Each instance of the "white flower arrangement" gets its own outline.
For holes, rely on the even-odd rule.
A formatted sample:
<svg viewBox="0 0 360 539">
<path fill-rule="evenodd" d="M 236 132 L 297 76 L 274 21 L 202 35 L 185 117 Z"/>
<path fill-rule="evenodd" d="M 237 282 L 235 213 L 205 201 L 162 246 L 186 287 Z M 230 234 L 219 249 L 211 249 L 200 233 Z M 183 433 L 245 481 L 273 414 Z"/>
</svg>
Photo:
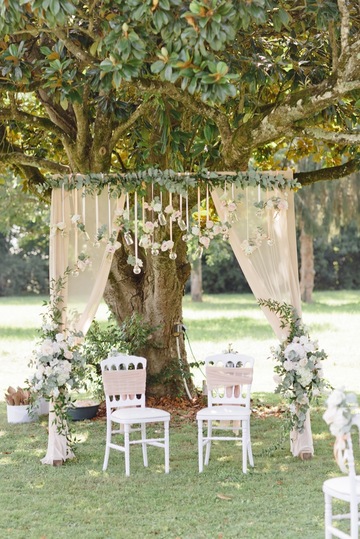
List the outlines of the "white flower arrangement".
<svg viewBox="0 0 360 539">
<path fill-rule="evenodd" d="M 307 414 L 312 402 L 317 400 L 328 389 L 328 384 L 323 377 L 322 363 L 327 357 L 325 351 L 319 348 L 317 341 L 311 340 L 308 334 L 307 330 L 291 305 L 270 300 L 259 300 L 259 305 L 267 307 L 278 315 L 281 321 L 281 326 L 289 331 L 288 338 L 276 347 L 271 348 L 272 358 L 277 364 L 274 369 L 275 373 L 274 379 L 277 384 L 275 392 L 280 394 L 287 398 L 290 415 L 290 427 L 299 432 L 303 431 Z"/>
<path fill-rule="evenodd" d="M 340 437 L 345 435 L 350 432 L 351 428 L 354 423 L 355 414 L 358 410 L 358 406 L 357 396 L 353 393 L 346 393 L 343 388 L 339 389 L 335 389 L 331 392 L 326 401 L 327 408 L 323 416 L 324 421 L 329 425 L 330 432 L 336 437 Z"/>
<path fill-rule="evenodd" d="M 51 284 L 51 300 L 47 305 L 47 309 L 42 317 L 43 321 L 40 331 L 40 338 L 28 366 L 35 367 L 35 371 L 29 379 L 28 383 L 31 394 L 31 406 L 41 397 L 54 402 L 54 410 L 58 420 L 58 425 L 61 432 L 68 433 L 67 422 L 67 410 L 71 402 L 71 391 L 80 387 L 85 374 L 85 360 L 80 351 L 80 341 L 82 337 L 82 333 L 63 329 L 62 318 L 63 311 L 61 291 L 65 285 L 67 276 L 71 270 L 67 270 L 64 276 Z"/>
</svg>

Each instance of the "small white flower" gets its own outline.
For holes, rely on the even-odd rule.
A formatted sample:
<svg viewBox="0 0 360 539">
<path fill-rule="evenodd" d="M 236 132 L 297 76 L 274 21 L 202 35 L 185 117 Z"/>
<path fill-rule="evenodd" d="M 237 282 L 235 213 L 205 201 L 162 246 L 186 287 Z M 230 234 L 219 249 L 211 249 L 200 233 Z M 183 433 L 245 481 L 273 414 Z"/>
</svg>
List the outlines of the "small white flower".
<svg viewBox="0 0 360 539">
<path fill-rule="evenodd" d="M 199 239 L 199 243 L 201 243 L 206 248 L 208 248 L 210 244 L 210 238 L 206 236 L 201 236 Z"/>
<path fill-rule="evenodd" d="M 162 208 L 162 206 L 160 202 L 155 202 L 153 205 L 153 210 L 158 213 L 159 212 L 161 212 Z"/>
<path fill-rule="evenodd" d="M 172 205 L 167 205 L 164 210 L 165 213 L 168 214 L 172 214 L 174 211 L 174 209 Z"/>
<path fill-rule="evenodd" d="M 306 366 L 308 363 L 308 359 L 306 356 L 302 358 L 299 362 L 299 366 L 302 367 L 306 367 Z"/>
<path fill-rule="evenodd" d="M 291 362 L 293 361 L 285 360 L 283 364 L 284 369 L 289 372 L 290 371 L 295 370 L 293 371 L 297 370 L 298 364 L 295 362 Z"/>
<path fill-rule="evenodd" d="M 166 240 L 168 241 L 163 241 L 161 245 L 161 251 L 166 252 L 164 251 L 171 250 L 174 246 L 174 242 L 171 240 Z"/>
<path fill-rule="evenodd" d="M 154 223 L 151 221 L 146 221 L 144 224 L 143 229 L 145 233 L 149 234 L 153 233 L 154 229 Z"/>
</svg>

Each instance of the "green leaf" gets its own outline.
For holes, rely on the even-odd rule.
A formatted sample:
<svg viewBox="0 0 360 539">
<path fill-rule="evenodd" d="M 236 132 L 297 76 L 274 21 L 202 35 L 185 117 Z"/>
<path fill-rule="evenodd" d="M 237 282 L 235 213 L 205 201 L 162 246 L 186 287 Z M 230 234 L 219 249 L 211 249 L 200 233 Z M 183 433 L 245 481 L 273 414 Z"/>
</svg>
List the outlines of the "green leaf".
<svg viewBox="0 0 360 539">
<path fill-rule="evenodd" d="M 225 75 L 228 73 L 228 67 L 226 63 L 224 62 L 218 62 L 216 68 L 217 73 L 218 73 L 224 76 Z"/>
<path fill-rule="evenodd" d="M 157 74 L 155 73 L 160 73 L 164 68 L 166 64 L 162 61 L 159 60 L 151 64 L 151 68 L 150 68 L 152 73 Z"/>
</svg>

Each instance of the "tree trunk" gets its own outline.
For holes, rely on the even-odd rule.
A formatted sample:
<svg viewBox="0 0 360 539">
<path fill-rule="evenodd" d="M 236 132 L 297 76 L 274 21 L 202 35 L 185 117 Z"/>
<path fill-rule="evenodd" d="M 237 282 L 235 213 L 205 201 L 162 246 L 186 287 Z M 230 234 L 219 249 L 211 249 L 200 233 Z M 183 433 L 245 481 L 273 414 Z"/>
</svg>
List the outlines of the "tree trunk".
<svg viewBox="0 0 360 539">
<path fill-rule="evenodd" d="M 191 297 L 192 301 L 197 302 L 202 302 L 202 258 L 198 258 L 193 261 L 191 269 Z"/>
<path fill-rule="evenodd" d="M 182 300 L 185 286 L 190 274 L 190 265 L 187 260 L 185 241 L 181 241 L 179 232 L 178 237 L 174 238 L 177 256 L 176 260 L 170 260 L 168 251 L 162 252 L 157 256 L 146 254 L 142 248 L 139 252 L 140 257 L 143 261 L 143 268 L 139 275 L 133 274 L 133 268 L 127 264 L 127 257 L 133 246 L 129 247 L 124 245 L 115 254 L 104 296 L 106 302 L 120 323 L 134 312 L 141 314 L 144 320 L 156 328 L 152 337 L 144 349 L 139 350 L 139 354 L 147 358 L 148 362 L 147 371 L 147 394 L 154 396 L 170 395 L 175 396 L 184 394 L 184 385 L 181 374 L 182 370 L 189 376 L 189 370 L 186 360 L 186 354 L 183 339 L 179 339 L 182 366 L 180 366 L 176 339 L 174 335 L 174 325 L 182 322 Z M 190 377 L 187 380 L 188 386 L 192 387 Z"/>
<path fill-rule="evenodd" d="M 306 233 L 303 227 L 302 228 L 300 238 L 300 254 L 301 260 L 300 281 L 301 299 L 306 303 L 312 303 L 312 295 L 314 287 L 314 279 L 315 273 L 314 264 L 313 241 L 313 236 Z"/>
</svg>

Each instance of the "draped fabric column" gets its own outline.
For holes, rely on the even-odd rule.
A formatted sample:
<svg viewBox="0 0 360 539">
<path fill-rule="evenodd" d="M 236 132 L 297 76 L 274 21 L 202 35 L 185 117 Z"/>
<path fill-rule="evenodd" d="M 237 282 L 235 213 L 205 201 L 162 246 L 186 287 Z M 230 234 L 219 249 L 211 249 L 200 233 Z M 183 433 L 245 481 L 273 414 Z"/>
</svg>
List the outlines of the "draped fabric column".
<svg viewBox="0 0 360 539">
<path fill-rule="evenodd" d="M 217 188 L 212 194 L 215 206 L 221 220 L 232 222 L 229 231 L 229 240 L 235 255 L 252 291 L 257 299 L 270 299 L 291 304 L 295 307 L 297 314 L 301 317 L 301 299 L 299 282 L 296 243 L 294 202 L 294 192 L 289 190 L 261 190 L 258 186 L 241 189 L 225 186 L 225 189 Z M 314 453 L 309 414 L 302 434 L 292 430 L 291 437 L 291 450 L 294 456 L 300 456 L 305 453 Z M 280 328 L 280 321 L 276 314 L 263 307 L 264 313 L 279 340 L 284 340 L 287 336 L 286 329 Z M 229 202 L 232 198 L 237 202 L 235 211 L 229 213 Z"/>
<path fill-rule="evenodd" d="M 116 244 L 118 229 L 116 222 L 117 213 L 123 209 L 125 196 L 111 199 L 107 187 L 98 195 L 87 195 L 81 190 L 74 189 L 69 191 L 59 188 L 52 191 L 50 231 L 50 281 L 55 282 L 67 272 L 61 293 L 63 310 L 63 328 L 70 328 L 76 331 L 80 331 L 85 335 L 95 315 L 103 294 L 108 277 Z M 65 433 L 59 435 L 52 403 L 50 403 L 48 446 L 46 456 L 40 461 L 44 464 L 52 464 L 72 458 L 73 454 L 69 450 Z"/>
</svg>

